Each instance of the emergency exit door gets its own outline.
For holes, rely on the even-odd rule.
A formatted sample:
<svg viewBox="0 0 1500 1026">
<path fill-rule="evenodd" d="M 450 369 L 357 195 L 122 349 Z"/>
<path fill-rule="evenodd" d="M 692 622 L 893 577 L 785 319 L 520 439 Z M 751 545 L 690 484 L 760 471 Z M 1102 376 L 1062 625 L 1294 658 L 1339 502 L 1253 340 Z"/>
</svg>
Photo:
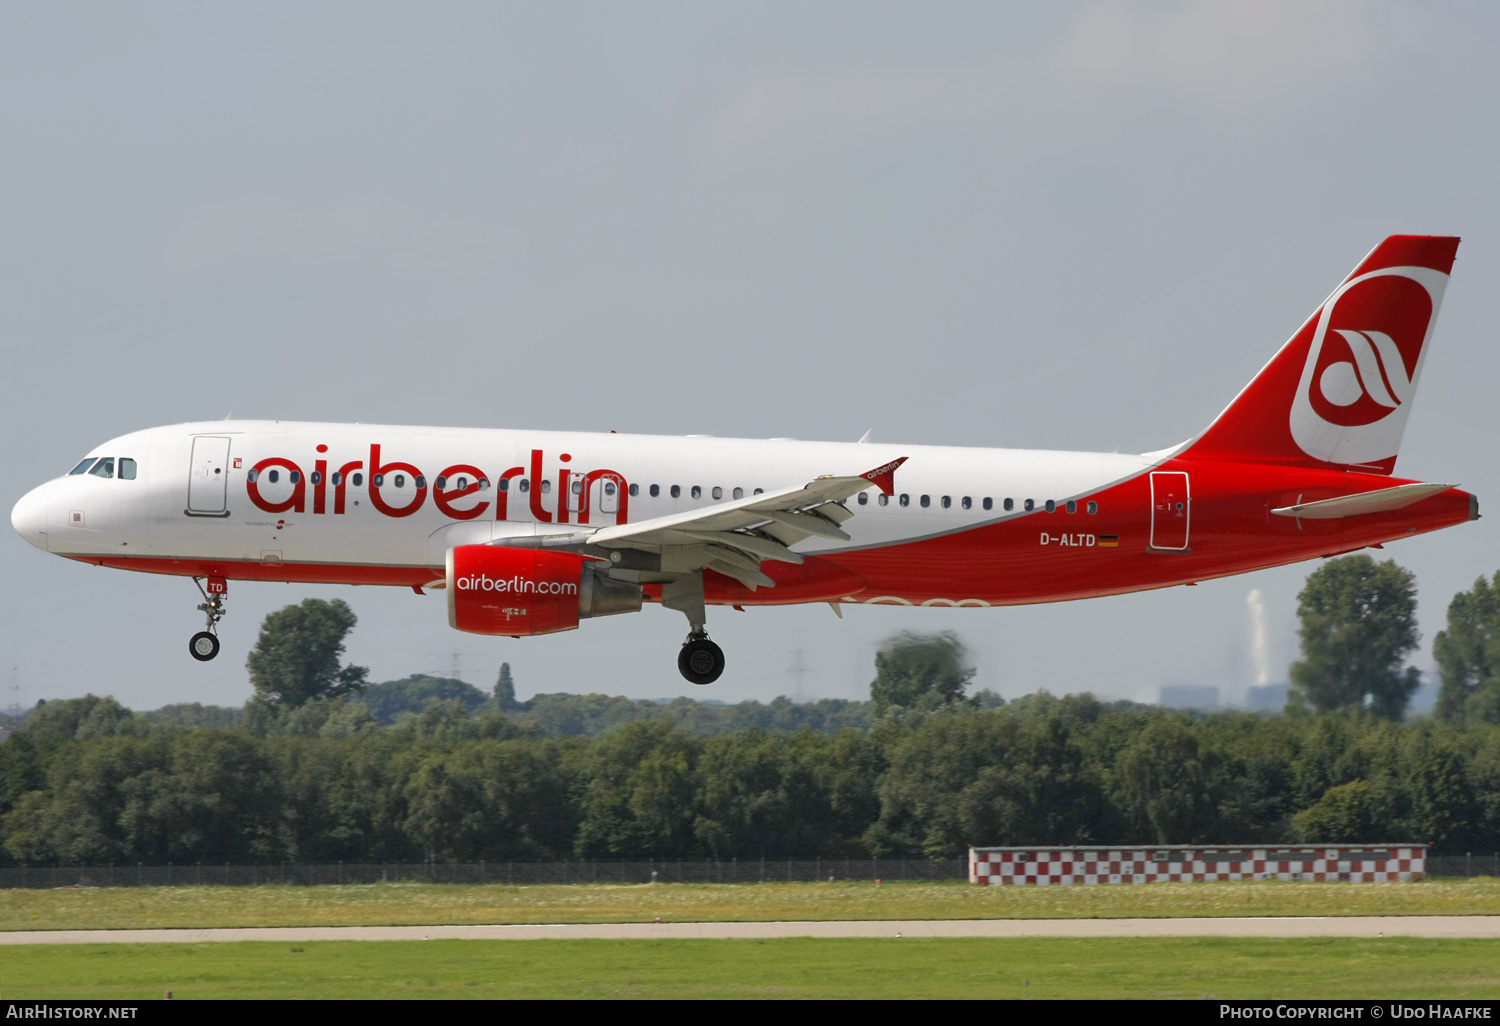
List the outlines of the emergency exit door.
<svg viewBox="0 0 1500 1026">
<path fill-rule="evenodd" d="M 196 436 L 193 441 L 190 470 L 187 515 L 227 516 L 227 484 L 231 441 L 228 437 Z"/>
<path fill-rule="evenodd" d="M 1188 550 L 1191 505 L 1188 474 L 1184 472 L 1152 472 L 1151 478 L 1152 521 L 1151 526 L 1150 547 L 1155 550 L 1184 551 Z"/>
<path fill-rule="evenodd" d="M 611 475 L 595 478 L 590 489 L 590 502 L 589 507 L 592 512 L 618 517 L 621 498 L 621 483 L 615 476 Z"/>
<path fill-rule="evenodd" d="M 620 498 L 620 483 L 612 477 L 598 478 L 599 501 L 596 508 L 602 513 L 617 515 L 619 510 Z"/>
</svg>

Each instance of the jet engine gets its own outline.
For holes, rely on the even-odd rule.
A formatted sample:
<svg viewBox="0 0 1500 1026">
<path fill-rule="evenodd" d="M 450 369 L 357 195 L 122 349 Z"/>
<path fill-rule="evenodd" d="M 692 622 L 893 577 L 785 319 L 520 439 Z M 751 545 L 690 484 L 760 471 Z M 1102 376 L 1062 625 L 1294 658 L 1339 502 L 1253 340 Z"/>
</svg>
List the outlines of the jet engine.
<svg viewBox="0 0 1500 1026">
<path fill-rule="evenodd" d="M 640 585 L 611 579 L 591 564 L 602 562 L 578 553 L 477 544 L 454 547 L 447 552 L 446 585 L 450 627 L 472 633 L 519 637 L 577 629 L 580 619 L 641 610 L 643 597 Z"/>
</svg>

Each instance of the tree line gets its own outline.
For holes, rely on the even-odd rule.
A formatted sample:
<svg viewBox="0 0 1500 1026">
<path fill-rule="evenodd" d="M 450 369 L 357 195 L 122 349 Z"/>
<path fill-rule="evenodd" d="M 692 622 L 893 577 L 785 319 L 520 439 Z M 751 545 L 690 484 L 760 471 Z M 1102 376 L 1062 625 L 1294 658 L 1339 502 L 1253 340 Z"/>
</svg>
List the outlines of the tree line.
<svg viewBox="0 0 1500 1026">
<path fill-rule="evenodd" d="M 631 722 L 597 736 L 551 736 L 494 708 L 472 713 L 458 700 L 438 700 L 386 727 L 353 698 L 314 699 L 286 718 L 231 727 L 183 726 L 132 713 L 111 700 L 91 697 L 47 704 L 0 748 L 0 857 L 11 864 L 297 861 L 441 861 L 644 858 L 955 857 L 974 844 L 1381 842 L 1424 839 L 1448 851 L 1493 850 L 1500 835 L 1500 727 L 1484 723 L 1458 728 L 1429 718 L 1404 724 L 1350 712 L 1272 718 L 1239 713 L 1196 714 L 1042 692 L 987 710 L 961 700 L 927 711 L 891 708 L 868 729 L 775 731 L 757 727 L 706 737 L 661 718 Z"/>
<path fill-rule="evenodd" d="M 269 616 L 248 664 L 257 695 L 241 710 L 185 705 L 140 714 L 95 696 L 40 704 L 0 749 L 0 861 L 12 864 L 297 861 L 443 861 L 644 858 L 955 857 L 969 845 L 1344 842 L 1430 841 L 1443 851 L 1493 850 L 1500 842 L 1500 705 L 1495 703 L 1500 576 L 1456 597 L 1434 646 L 1444 683 L 1439 717 L 1402 721 L 1412 679 L 1401 664 L 1416 644 L 1414 582 L 1396 565 L 1358 556 L 1324 563 L 1300 595 L 1303 657 L 1293 669 L 1293 700 L 1288 716 L 1181 712 L 1081 695 L 1036 694 L 1006 703 L 990 691 L 968 694 L 974 673 L 954 635 L 898 635 L 878 654 L 870 702 L 656 703 L 601 696 L 540 695 L 522 703 L 507 665 L 489 694 L 458 681 L 422 676 L 369 685 L 363 668 L 340 665 L 354 614 L 341 602 L 307 601 Z"/>
</svg>

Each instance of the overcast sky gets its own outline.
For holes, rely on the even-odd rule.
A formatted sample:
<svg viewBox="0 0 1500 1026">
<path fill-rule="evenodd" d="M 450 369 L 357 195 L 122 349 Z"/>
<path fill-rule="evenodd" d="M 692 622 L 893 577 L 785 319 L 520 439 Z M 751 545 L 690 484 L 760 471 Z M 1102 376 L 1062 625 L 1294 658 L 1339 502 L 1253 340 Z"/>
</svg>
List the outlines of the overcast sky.
<svg viewBox="0 0 1500 1026">
<path fill-rule="evenodd" d="M 109 437 L 156 424 L 238 417 L 837 439 L 966 445 L 1152 451 L 1198 433 L 1376 241 L 1396 231 L 1464 236 L 1397 469 L 1401 475 L 1462 484 L 1500 512 L 1495 452 L 1497 213 L 1500 5 L 1221 0 L 1212 3 L 381 4 L 345 4 L 5 4 L 0 10 L 0 498 L 8 505 Z M 1137 596 L 1019 609 L 811 608 L 710 613 L 730 668 L 713 688 L 687 686 L 674 670 L 684 619 L 661 609 L 588 623 L 574 633 L 516 641 L 451 632 L 442 599 L 398 590 L 234 583 L 218 661 L 194 663 L 185 642 L 202 623 L 190 581 L 91 568 L 42 554 L 8 530 L 0 547 L 0 648 L 8 703 L 96 692 L 141 709 L 179 700 L 238 705 L 251 693 L 242 663 L 265 613 L 309 595 L 347 598 L 360 618 L 348 651 L 377 680 L 454 668 L 484 688 L 508 659 L 523 697 L 540 689 L 715 698 L 865 697 L 876 643 L 896 629 L 956 629 L 973 650 L 980 684 L 1012 697 L 1042 687 L 1155 701 L 1161 684 L 1212 684 L 1236 701 L 1255 676 L 1246 593 L 1264 593 L 1273 680 L 1295 655 L 1294 598 L 1311 564 Z M 1494 517 L 1385 550 L 1418 575 L 1425 647 L 1454 593 L 1500 566 Z"/>
</svg>

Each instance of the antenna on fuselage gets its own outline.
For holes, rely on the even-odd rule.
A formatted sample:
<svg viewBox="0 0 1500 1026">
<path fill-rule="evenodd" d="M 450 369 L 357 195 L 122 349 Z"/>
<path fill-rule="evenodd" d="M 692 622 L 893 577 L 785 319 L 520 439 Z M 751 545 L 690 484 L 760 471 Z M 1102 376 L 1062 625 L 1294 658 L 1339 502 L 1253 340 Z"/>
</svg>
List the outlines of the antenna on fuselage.
<svg viewBox="0 0 1500 1026">
<path fill-rule="evenodd" d="M 223 421 L 227 421 L 231 420 L 234 411 L 237 407 L 237 403 L 230 408 Z"/>
<path fill-rule="evenodd" d="M 864 433 L 858 441 L 858 444 L 864 444 L 869 442 L 873 431 L 873 427 Z"/>
</svg>

